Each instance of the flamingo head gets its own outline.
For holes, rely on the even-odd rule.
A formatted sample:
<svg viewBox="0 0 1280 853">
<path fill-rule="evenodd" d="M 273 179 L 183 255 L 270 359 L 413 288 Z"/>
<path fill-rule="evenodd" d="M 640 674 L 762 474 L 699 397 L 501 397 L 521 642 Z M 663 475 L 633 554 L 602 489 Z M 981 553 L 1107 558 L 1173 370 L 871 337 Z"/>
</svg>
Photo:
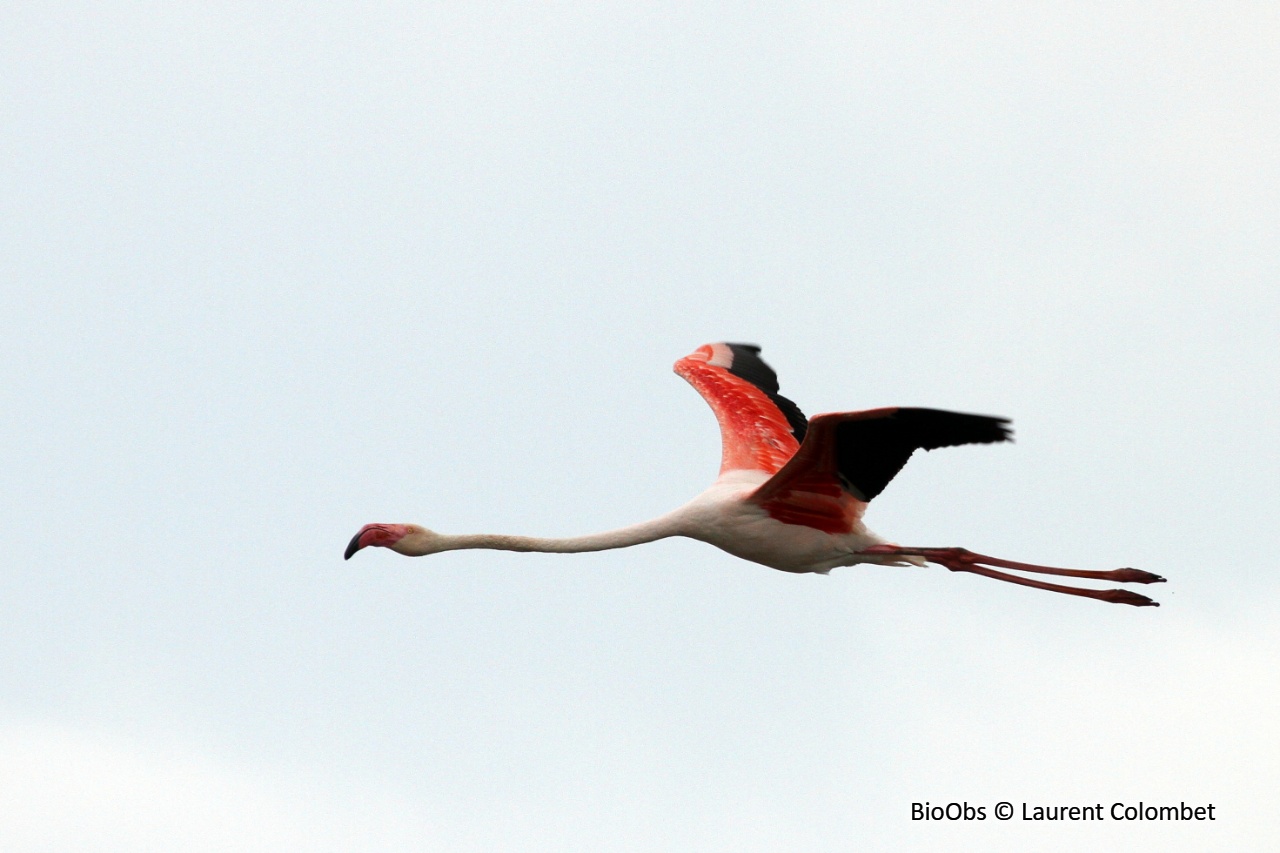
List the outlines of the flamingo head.
<svg viewBox="0 0 1280 853">
<path fill-rule="evenodd" d="M 404 555 L 417 556 L 433 553 L 439 549 L 434 546 L 440 535 L 418 525 L 410 524 L 385 524 L 375 523 L 365 525 L 351 540 L 344 554 L 344 559 L 349 559 L 359 550 L 369 546 L 386 547 Z"/>
</svg>

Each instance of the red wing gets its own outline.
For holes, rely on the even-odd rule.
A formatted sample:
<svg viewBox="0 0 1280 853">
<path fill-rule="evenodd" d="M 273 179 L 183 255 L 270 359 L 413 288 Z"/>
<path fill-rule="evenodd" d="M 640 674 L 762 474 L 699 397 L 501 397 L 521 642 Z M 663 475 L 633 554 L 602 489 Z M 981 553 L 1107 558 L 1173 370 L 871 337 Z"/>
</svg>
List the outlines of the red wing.
<svg viewBox="0 0 1280 853">
<path fill-rule="evenodd" d="M 866 502 L 858 499 L 845 490 L 840 480 L 836 460 L 834 436 L 835 425 L 842 416 L 829 414 L 812 417 L 803 444 L 787 464 L 747 499 L 761 506 L 772 518 L 785 523 L 803 525 L 834 534 L 851 532 L 865 510 Z"/>
<path fill-rule="evenodd" d="M 866 503 L 878 495 L 916 450 L 972 443 L 986 443 L 1010 440 L 1007 419 L 920 408 L 885 408 L 858 412 L 817 415 L 810 422 L 804 442 L 792 459 L 749 498 L 779 521 L 809 526 L 831 533 L 849 532 L 865 509 Z"/>
<path fill-rule="evenodd" d="M 675 372 L 691 384 L 713 409 L 721 428 L 722 446 L 721 473 L 734 470 L 761 470 L 772 474 L 778 472 L 796 452 L 805 434 L 806 419 L 794 402 L 778 394 L 777 374 L 757 356 L 760 348 L 752 345 L 718 343 L 703 346 L 674 365 Z"/>
</svg>

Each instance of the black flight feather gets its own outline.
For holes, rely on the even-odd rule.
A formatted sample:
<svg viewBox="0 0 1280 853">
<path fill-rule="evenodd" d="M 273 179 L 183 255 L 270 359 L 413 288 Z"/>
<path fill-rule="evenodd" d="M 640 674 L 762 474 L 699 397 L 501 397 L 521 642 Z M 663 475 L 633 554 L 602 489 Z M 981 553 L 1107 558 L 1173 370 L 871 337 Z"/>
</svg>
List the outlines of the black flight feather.
<svg viewBox="0 0 1280 853">
<path fill-rule="evenodd" d="M 837 470 L 843 485 L 856 497 L 865 501 L 875 498 L 901 469 L 915 450 L 976 443 L 990 443 L 1010 440 L 1009 419 L 923 408 L 896 408 L 865 418 L 845 420 L 835 426 L 835 445 Z"/>
<path fill-rule="evenodd" d="M 778 408 L 786 419 L 797 442 L 802 442 L 807 430 L 807 418 L 793 401 L 779 394 L 779 384 L 776 373 L 759 357 L 760 347 L 756 345 L 727 343 L 733 355 L 732 363 L 728 368 L 730 373 L 749 382 L 763 392 Z"/>
</svg>

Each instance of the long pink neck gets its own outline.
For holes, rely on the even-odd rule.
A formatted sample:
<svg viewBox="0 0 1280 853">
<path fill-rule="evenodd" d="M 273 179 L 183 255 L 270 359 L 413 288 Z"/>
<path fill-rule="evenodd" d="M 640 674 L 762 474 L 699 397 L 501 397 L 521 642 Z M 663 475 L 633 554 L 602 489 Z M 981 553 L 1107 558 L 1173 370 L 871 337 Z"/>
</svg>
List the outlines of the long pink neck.
<svg viewBox="0 0 1280 853">
<path fill-rule="evenodd" d="M 492 534 L 476 534 L 456 535 L 440 534 L 432 550 L 485 549 L 525 552 L 570 553 L 602 551 L 627 547 L 683 534 L 682 526 L 674 515 L 667 515 L 645 522 L 605 532 L 574 537 L 553 538 Z"/>
</svg>

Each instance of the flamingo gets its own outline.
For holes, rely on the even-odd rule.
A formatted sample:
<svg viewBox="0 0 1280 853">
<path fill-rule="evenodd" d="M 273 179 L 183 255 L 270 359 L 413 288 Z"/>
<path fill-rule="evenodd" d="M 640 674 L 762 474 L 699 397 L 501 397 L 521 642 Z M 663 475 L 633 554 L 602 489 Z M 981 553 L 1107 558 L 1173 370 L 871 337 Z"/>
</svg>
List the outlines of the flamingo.
<svg viewBox="0 0 1280 853">
<path fill-rule="evenodd" d="M 344 559 L 369 546 L 385 547 L 411 557 L 461 549 L 492 549 L 523 552 L 575 553 L 622 548 L 676 536 L 701 540 L 743 559 L 786 572 L 827 574 L 834 567 L 862 564 L 924 567 L 927 563 L 1039 589 L 1136 606 L 1159 606 L 1152 598 L 1124 589 L 1091 589 L 1052 583 L 999 571 L 1005 569 L 1029 573 L 1123 583 L 1158 583 L 1165 578 L 1134 568 L 1094 571 L 1052 567 L 988 557 L 957 547 L 902 547 L 876 535 L 862 523 L 867 504 L 879 495 L 917 449 L 1010 441 L 1009 419 L 925 408 L 896 407 L 823 414 L 807 419 L 795 403 L 780 394 L 776 373 L 760 358 L 758 345 L 714 342 L 675 362 L 674 370 L 700 393 L 716 415 L 722 438 L 722 459 L 718 479 L 706 490 L 676 510 L 649 521 L 606 532 L 563 539 L 491 534 L 447 535 L 413 524 L 367 524 L 350 540 Z"/>
</svg>

